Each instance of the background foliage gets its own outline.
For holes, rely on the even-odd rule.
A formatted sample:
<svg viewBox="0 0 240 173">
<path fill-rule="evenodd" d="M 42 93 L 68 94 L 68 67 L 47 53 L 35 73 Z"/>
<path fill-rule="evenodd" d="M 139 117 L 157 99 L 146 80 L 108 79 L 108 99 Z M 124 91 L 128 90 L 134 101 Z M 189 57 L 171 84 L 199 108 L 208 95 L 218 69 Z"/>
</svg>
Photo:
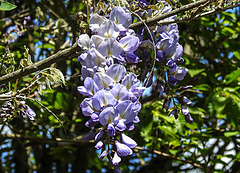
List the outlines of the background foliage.
<svg viewBox="0 0 240 173">
<path fill-rule="evenodd" d="M 240 167 L 240 126 L 240 85 L 240 71 L 239 67 L 240 53 L 239 45 L 240 23 L 240 14 L 239 7 L 186 23 L 179 24 L 180 36 L 180 42 L 184 48 L 185 67 L 189 68 L 189 72 L 183 81 L 176 85 L 193 85 L 194 89 L 186 90 L 186 94 L 194 103 L 188 107 L 194 120 L 192 124 L 186 123 L 184 116 L 180 114 L 177 120 L 172 117 L 168 117 L 168 113 L 162 109 L 163 101 L 158 98 L 158 88 L 154 87 L 141 100 L 143 107 L 139 115 L 141 122 L 137 125 L 135 130 L 128 134 L 139 144 L 134 150 L 134 155 L 123 158 L 120 165 L 123 172 L 165 172 L 169 171 L 178 172 L 238 172 Z M 100 160 L 92 142 L 85 142 L 81 139 L 90 130 L 84 125 L 87 119 L 81 112 L 79 105 L 84 98 L 76 90 L 77 86 L 83 85 L 80 79 L 80 65 L 76 57 L 51 65 L 60 70 L 65 77 L 66 85 L 54 84 L 49 88 L 44 89 L 42 95 L 34 95 L 38 100 L 50 110 L 55 113 L 64 124 L 64 128 L 50 112 L 35 102 L 28 102 L 29 106 L 35 111 L 37 115 L 34 121 L 28 121 L 18 118 L 7 121 L 1 120 L 0 150 L 1 158 L 0 172 L 92 172 L 113 172 L 106 160 Z M 4 73 L 14 71 L 17 67 L 21 68 L 20 62 L 24 57 L 24 45 L 28 48 L 32 63 L 36 62 L 70 46 L 74 43 L 80 33 L 84 33 L 87 29 L 83 21 L 87 21 L 86 2 L 77 0 L 59 1 L 52 0 L 46 1 L 34 1 L 26 0 L 22 1 L 8 1 L 18 6 L 10 11 L 0 11 L 0 28 L 1 40 L 0 52 L 2 56 L 1 64 L 5 64 L 8 67 L 5 72 L 1 66 L 1 77 Z M 32 74 L 9 84 L 1 85 L 1 92 L 11 89 L 24 87 L 36 74 Z M 8 35 L 4 34 L 12 28 L 17 30 Z M 96 2 L 88 2 L 93 6 Z M 182 0 L 182 4 L 189 3 Z M 35 93 L 31 91 L 29 95 Z"/>
</svg>

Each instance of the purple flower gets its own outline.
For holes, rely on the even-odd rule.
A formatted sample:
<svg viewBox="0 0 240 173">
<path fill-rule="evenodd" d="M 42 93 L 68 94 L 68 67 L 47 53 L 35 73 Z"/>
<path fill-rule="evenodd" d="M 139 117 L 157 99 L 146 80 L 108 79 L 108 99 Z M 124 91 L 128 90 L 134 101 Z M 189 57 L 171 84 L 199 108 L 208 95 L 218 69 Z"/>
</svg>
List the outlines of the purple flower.
<svg viewBox="0 0 240 173">
<path fill-rule="evenodd" d="M 92 15 L 89 21 L 89 28 L 94 32 L 96 32 L 99 28 L 101 24 L 102 24 L 105 19 L 101 16 L 96 13 Z"/>
<path fill-rule="evenodd" d="M 169 113 L 169 117 L 171 117 L 178 111 L 175 109 L 173 110 Z"/>
<path fill-rule="evenodd" d="M 137 78 L 136 74 L 132 73 L 127 74 L 124 78 L 123 77 L 122 83 L 127 89 L 131 91 L 137 87 L 138 85 L 139 87 L 140 82 Z"/>
<path fill-rule="evenodd" d="M 101 130 L 97 133 L 95 137 L 95 141 L 99 141 L 101 138 L 104 132 L 104 129 Z"/>
<path fill-rule="evenodd" d="M 119 131 L 123 131 L 127 128 L 123 121 L 121 120 L 119 120 L 118 124 L 114 127 Z"/>
<path fill-rule="evenodd" d="M 87 133 L 83 138 L 84 141 L 88 141 L 93 140 L 95 135 L 94 131 L 90 131 L 92 132 Z"/>
<path fill-rule="evenodd" d="M 119 42 L 119 43 L 124 51 L 127 52 L 134 52 L 138 47 L 140 43 L 139 40 L 139 38 L 135 36 L 129 35 L 130 36 L 126 36 L 122 38 Z"/>
<path fill-rule="evenodd" d="M 80 86 L 76 89 L 83 95 L 88 96 L 92 96 L 99 90 L 98 87 L 92 78 L 88 77 L 84 80 L 84 86 Z"/>
<path fill-rule="evenodd" d="M 167 112 L 170 106 L 171 100 L 171 99 L 165 99 L 164 104 L 163 102 L 163 107 Z"/>
<path fill-rule="evenodd" d="M 161 98 L 163 96 L 164 90 L 164 86 L 162 85 L 160 86 L 160 90 L 159 97 Z"/>
<path fill-rule="evenodd" d="M 110 91 L 111 93 L 118 102 L 125 101 L 123 100 L 128 100 L 130 99 L 129 94 L 129 93 L 124 85 L 120 84 L 115 85 Z"/>
<path fill-rule="evenodd" d="M 113 79 L 108 76 L 108 75 L 104 73 L 99 73 L 99 72 L 95 74 L 93 78 L 99 90 L 108 88 L 109 87 L 113 85 Z"/>
<path fill-rule="evenodd" d="M 110 123 L 109 125 L 108 123 L 107 132 L 108 136 L 115 136 L 115 129 L 112 123 Z"/>
<path fill-rule="evenodd" d="M 194 86 L 193 85 L 189 85 L 187 86 L 182 86 L 181 89 L 185 90 L 190 89 Z"/>
<path fill-rule="evenodd" d="M 96 66 L 105 66 L 106 64 L 106 60 L 102 54 L 98 52 L 95 48 L 93 48 L 86 54 L 82 54 L 79 56 L 79 60 L 82 66 L 84 66 L 88 68 L 94 68 Z"/>
<path fill-rule="evenodd" d="M 105 150 L 101 153 L 100 157 L 101 161 L 107 154 L 107 150 Z"/>
<path fill-rule="evenodd" d="M 142 42 L 140 43 L 139 47 L 144 47 L 146 49 L 150 49 L 154 50 L 154 46 L 152 42 L 153 41 L 150 41 L 149 39 L 147 40 L 140 41 Z"/>
<path fill-rule="evenodd" d="M 114 97 L 111 93 L 110 91 L 102 90 L 98 91 L 93 97 L 93 98 L 97 99 L 100 104 L 100 105 L 103 109 L 104 105 L 105 107 L 108 106 L 115 106 L 117 103 L 116 99 Z"/>
<path fill-rule="evenodd" d="M 175 77 L 173 76 L 169 76 L 168 79 L 168 83 L 173 86 L 175 86 L 177 83 L 177 81 Z"/>
<path fill-rule="evenodd" d="M 136 127 L 134 126 L 133 122 L 129 122 L 131 123 L 127 123 L 126 126 L 127 130 L 131 131 L 132 130 Z"/>
<path fill-rule="evenodd" d="M 139 57 L 132 52 L 128 52 L 124 55 L 126 55 L 126 58 L 128 62 L 133 63 L 138 63 L 139 61 Z"/>
<path fill-rule="evenodd" d="M 169 115 L 169 117 L 173 116 L 173 114 L 176 120 L 178 117 L 178 111 L 179 110 L 175 109 L 171 111 Z"/>
<path fill-rule="evenodd" d="M 90 128 L 98 124 L 100 122 L 93 122 L 92 118 L 91 120 L 90 118 L 85 124 L 85 126 Z"/>
<path fill-rule="evenodd" d="M 182 98 L 184 104 L 189 105 L 193 104 L 192 103 L 192 101 L 185 96 L 183 96 L 183 100 Z"/>
<path fill-rule="evenodd" d="M 185 76 L 188 71 L 188 69 L 186 68 L 181 67 L 177 67 L 176 70 L 175 78 L 178 80 L 183 80 Z"/>
<path fill-rule="evenodd" d="M 114 22 L 110 20 L 105 20 L 101 25 L 98 30 L 97 35 L 107 38 L 117 38 L 119 35 L 119 31 L 120 33 L 119 29 L 115 23 L 116 22 Z"/>
<path fill-rule="evenodd" d="M 138 3 L 139 7 L 143 8 L 147 6 L 148 6 L 149 2 L 148 2 L 145 0 L 138 0 Z"/>
<path fill-rule="evenodd" d="M 115 108 L 111 107 L 105 107 L 107 108 L 103 109 L 104 110 L 100 113 L 99 118 L 100 123 L 104 126 L 111 123 L 116 124 L 117 124 L 119 119 L 118 114 Z"/>
<path fill-rule="evenodd" d="M 183 106 L 182 104 L 181 109 L 183 115 L 188 115 L 189 113 L 189 112 L 188 108 L 184 105 Z"/>
<path fill-rule="evenodd" d="M 137 116 L 136 116 L 133 121 L 135 123 L 139 123 L 140 121 L 139 117 Z M 139 109 L 139 111 L 140 111 L 140 110 Z"/>
<path fill-rule="evenodd" d="M 91 116 L 91 114 L 93 114 L 95 112 L 100 112 L 101 109 L 100 104 L 98 100 L 94 98 L 85 98 L 81 104 L 80 105 L 81 108 L 84 115 L 87 116 Z"/>
<path fill-rule="evenodd" d="M 193 119 L 190 114 L 186 115 L 185 118 L 186 122 L 191 123 L 189 124 L 193 123 Z"/>
<path fill-rule="evenodd" d="M 89 50 L 90 43 L 90 39 L 88 35 L 87 34 L 83 34 L 79 36 L 78 41 L 79 42 L 77 42 L 79 47 L 80 47 L 84 50 Z"/>
<path fill-rule="evenodd" d="M 157 61 L 162 62 L 164 61 L 163 51 L 162 50 L 158 50 L 156 54 L 156 59 Z"/>
<path fill-rule="evenodd" d="M 27 104 L 26 114 L 27 116 L 30 120 L 34 120 L 34 119 L 36 115 L 36 114 Z"/>
<path fill-rule="evenodd" d="M 121 133 L 121 142 L 131 148 L 134 148 L 138 145 L 137 144 L 134 140 L 127 136 L 123 133 Z"/>
<path fill-rule="evenodd" d="M 183 53 L 183 49 L 182 44 L 181 46 L 178 42 L 176 48 L 174 55 L 173 53 L 173 57 L 172 57 L 175 62 L 179 64 L 184 62 L 184 59 L 181 57 Z"/>
<path fill-rule="evenodd" d="M 112 78 L 115 82 L 119 82 L 124 76 L 126 73 L 126 68 L 123 66 L 118 64 L 114 64 L 112 65 L 106 70 L 106 74 Z"/>
<path fill-rule="evenodd" d="M 99 114 L 94 112 L 94 114 L 93 112 L 90 116 L 93 122 L 98 122 L 99 120 Z"/>
<path fill-rule="evenodd" d="M 120 44 L 113 38 L 106 38 L 108 39 L 104 39 L 100 44 L 97 49 L 103 56 L 107 57 L 111 57 L 116 58 L 121 54 L 122 48 Z"/>
<path fill-rule="evenodd" d="M 96 48 L 97 50 L 98 47 L 102 42 L 105 38 L 98 35 L 92 35 L 91 38 L 91 42 L 92 46 Z"/>
<path fill-rule="evenodd" d="M 137 112 L 135 112 L 135 107 L 136 105 L 129 100 L 126 100 L 122 102 L 117 105 L 116 108 L 119 114 L 119 119 L 123 121 L 126 124 L 133 121 L 136 116 L 137 116 Z"/>
<path fill-rule="evenodd" d="M 114 154 L 114 156 L 112 160 L 112 164 L 115 165 L 119 165 L 117 164 L 121 161 L 121 157 L 119 157 L 116 151 Z"/>
<path fill-rule="evenodd" d="M 104 144 L 103 143 L 102 141 L 98 141 L 96 145 L 95 146 L 96 149 L 98 150 L 102 148 Z"/>
<path fill-rule="evenodd" d="M 120 157 L 124 156 L 127 156 L 132 154 L 132 150 L 126 145 L 118 142 L 119 141 L 115 141 L 115 144 L 117 148 L 117 152 L 118 156 L 122 156 Z"/>
<path fill-rule="evenodd" d="M 129 12 L 125 12 L 128 10 L 121 8 L 123 7 L 118 6 L 117 7 L 113 7 L 111 12 L 110 15 L 109 19 L 115 22 L 120 30 L 121 32 L 126 31 L 127 27 L 128 28 L 132 22 L 132 17 L 130 13 Z"/>
</svg>

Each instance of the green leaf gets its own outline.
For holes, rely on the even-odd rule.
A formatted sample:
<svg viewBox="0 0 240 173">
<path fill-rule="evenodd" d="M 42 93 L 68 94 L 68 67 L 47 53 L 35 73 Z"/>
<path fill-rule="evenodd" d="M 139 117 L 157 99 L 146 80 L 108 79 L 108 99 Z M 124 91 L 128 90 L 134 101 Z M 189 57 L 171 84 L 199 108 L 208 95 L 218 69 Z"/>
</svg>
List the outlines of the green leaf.
<svg viewBox="0 0 240 173">
<path fill-rule="evenodd" d="M 74 121 L 77 123 L 78 122 L 82 122 L 82 119 L 78 118 Z"/>
<path fill-rule="evenodd" d="M 223 97 L 215 97 L 217 98 L 213 100 L 213 106 L 216 111 L 217 114 L 221 114 L 221 113 L 224 109 L 227 103 L 227 99 L 229 98 Z"/>
<path fill-rule="evenodd" d="M 188 72 L 191 77 L 193 77 L 199 74 L 205 70 L 206 69 L 189 69 Z"/>
<path fill-rule="evenodd" d="M 187 123 L 185 124 L 187 128 L 188 127 L 189 129 L 196 130 L 198 128 L 198 124 L 194 122 L 191 124 Z"/>
<path fill-rule="evenodd" d="M 240 60 L 240 52 L 238 51 L 234 51 L 233 53 L 236 58 Z"/>
<path fill-rule="evenodd" d="M 229 27 L 224 26 L 223 30 L 222 28 L 222 33 L 225 35 L 234 34 L 235 31 L 233 29 Z"/>
<path fill-rule="evenodd" d="M 54 124 L 55 123 L 59 123 L 59 121 L 52 115 L 51 115 L 47 118 L 51 121 L 50 122 Z"/>
<path fill-rule="evenodd" d="M 194 86 L 193 90 L 194 89 L 197 89 L 201 91 L 211 91 L 212 90 L 211 86 L 210 86 L 207 84 L 202 84 Z"/>
<path fill-rule="evenodd" d="M 236 136 L 236 135 L 240 134 L 240 132 L 238 131 L 233 131 L 231 132 L 225 132 L 224 135 L 226 137 Z"/>
<path fill-rule="evenodd" d="M 0 3 L 0 10 L 5 11 L 7 11 L 15 9 L 17 6 L 8 2 L 2 1 Z"/>
<path fill-rule="evenodd" d="M 240 70 L 236 70 L 232 72 L 226 76 L 225 81 L 224 79 L 225 84 L 228 84 L 234 81 L 238 78 L 240 77 Z"/>
<path fill-rule="evenodd" d="M 239 160 L 240 160 L 240 153 L 239 151 L 236 155 L 236 159 Z"/>
<path fill-rule="evenodd" d="M 166 114 L 164 114 L 161 112 L 153 110 L 152 112 L 154 116 L 158 117 L 158 116 L 165 120 L 166 121 L 170 123 L 173 123 L 174 120 L 173 117 L 170 117 Z"/>
<path fill-rule="evenodd" d="M 177 150 L 169 149 L 169 152 L 174 155 L 175 155 L 180 151 L 178 150 Z"/>
</svg>

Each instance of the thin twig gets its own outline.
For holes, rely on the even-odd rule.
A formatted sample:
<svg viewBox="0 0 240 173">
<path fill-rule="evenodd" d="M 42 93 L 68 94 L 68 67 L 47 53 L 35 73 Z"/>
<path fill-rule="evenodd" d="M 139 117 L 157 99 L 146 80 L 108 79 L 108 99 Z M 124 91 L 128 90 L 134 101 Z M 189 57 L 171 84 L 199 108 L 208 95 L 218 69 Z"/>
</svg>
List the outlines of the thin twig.
<svg viewBox="0 0 240 173">
<path fill-rule="evenodd" d="M 161 26 L 164 25 L 166 25 L 174 23 L 181 23 L 188 22 L 194 20 L 196 20 L 203 17 L 218 13 L 222 11 L 225 11 L 229 9 L 235 8 L 239 6 L 240 6 L 240 4 L 235 4 L 237 5 L 227 7 L 222 9 L 216 9 L 200 14 L 196 15 L 193 19 L 192 17 L 190 21 L 189 17 L 184 17 L 177 19 L 171 19 L 163 21 L 156 22 Z"/>
<path fill-rule="evenodd" d="M 144 23 L 149 25 L 156 24 L 158 20 L 159 21 L 172 16 L 186 11 L 194 8 L 200 6 L 198 5 L 204 4 L 210 0 L 199 0 L 201 1 L 197 1 L 197 2 L 185 5 L 179 8 L 168 12 L 161 15 L 157 16 L 144 20 L 144 21 L 145 22 L 141 21 L 131 24 L 129 28 L 133 29 L 136 28 L 144 26 Z"/>
<path fill-rule="evenodd" d="M 39 137 L 26 135 L 20 134 L 14 133 L 16 134 L 0 134 L 0 138 L 3 139 L 21 139 L 28 140 L 32 142 L 36 142 L 46 144 L 52 145 L 56 145 L 58 143 L 64 143 L 60 145 L 62 146 L 63 144 L 66 145 L 79 145 L 81 143 L 92 143 L 96 142 L 94 140 L 86 141 L 83 140 L 84 135 L 78 136 L 72 139 L 68 139 L 58 138 L 53 139 L 44 137 Z"/>
<path fill-rule="evenodd" d="M 153 72 L 155 67 L 156 61 L 156 48 L 155 41 L 150 30 L 148 26 L 140 16 L 136 13 L 132 12 L 132 13 L 140 19 L 144 24 L 144 25 L 146 28 L 151 38 L 153 44 L 154 52 L 154 58 L 152 68 L 148 77 L 145 85 L 147 85 L 143 87 L 146 87 L 147 86 Z"/>
<path fill-rule="evenodd" d="M 25 98 L 32 101 L 33 101 L 37 103 L 45 109 L 55 117 L 61 125 L 63 128 L 66 135 L 67 133 L 62 121 L 58 118 L 56 114 L 49 109 L 44 105 L 37 100 L 32 98 Z"/>
<path fill-rule="evenodd" d="M 188 163 L 198 168 L 202 168 L 200 169 L 204 168 L 202 166 L 198 164 L 193 162 L 193 161 L 188 160 L 184 160 L 178 157 L 165 153 L 155 150 L 144 149 L 144 148 L 138 146 L 134 148 L 135 151 L 140 150 L 144 151 L 153 152 L 155 154 L 166 157 L 171 158 L 175 160 L 182 161 L 180 162 Z"/>
<path fill-rule="evenodd" d="M 18 70 L 0 77 L 0 85 L 10 81 L 12 81 L 27 75 L 34 72 L 45 68 L 56 62 L 66 59 L 67 59 L 78 51 L 81 51 L 81 49 L 76 42 L 73 46 L 64 50 L 60 51 L 53 55 L 43 60 L 37 62 L 28 66 L 23 69 Z"/>
</svg>

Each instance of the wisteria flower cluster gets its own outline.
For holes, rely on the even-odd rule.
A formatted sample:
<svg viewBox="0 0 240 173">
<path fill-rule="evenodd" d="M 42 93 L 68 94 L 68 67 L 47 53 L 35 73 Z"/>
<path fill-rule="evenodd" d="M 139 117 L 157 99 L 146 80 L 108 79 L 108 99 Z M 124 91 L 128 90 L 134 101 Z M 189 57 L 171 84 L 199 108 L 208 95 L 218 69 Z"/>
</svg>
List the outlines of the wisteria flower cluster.
<svg viewBox="0 0 240 173">
<path fill-rule="evenodd" d="M 90 118 L 85 124 L 87 127 L 100 126 L 96 133 L 96 135 L 92 132 L 84 139 L 91 138 L 93 133 L 95 136 L 95 141 L 97 141 L 96 148 L 102 150 L 100 158 L 108 157 L 115 169 L 119 169 L 117 165 L 121 161 L 121 157 L 131 155 L 133 151 L 130 149 L 137 146 L 136 142 L 128 136 L 124 134 L 125 130 L 134 130 L 134 124 L 139 122 L 138 114 L 141 108 L 141 105 L 137 98 L 142 95 L 144 88 L 139 86 L 140 82 L 137 77 L 137 75 L 131 72 L 127 73 L 124 63 L 127 61 L 136 63 L 139 59 L 134 53 L 140 43 L 133 30 L 128 29 L 128 28 L 132 22 L 132 16 L 127 10 L 121 7 L 115 7 L 112 10 L 108 19 L 96 14 L 92 14 L 90 21 L 90 28 L 94 34 L 90 37 L 86 34 L 80 35 L 78 42 L 78 45 L 85 50 L 79 57 L 79 60 L 82 66 L 82 76 L 84 79 L 84 86 L 79 86 L 78 91 L 82 94 L 89 97 L 84 99 L 80 106 L 84 115 Z M 113 154 L 109 153 L 111 150 Z"/>
<path fill-rule="evenodd" d="M 17 39 L 23 35 L 24 35 L 24 34 L 27 30 L 28 29 L 33 27 L 32 25 L 28 25 L 30 20 L 31 20 L 31 17 L 29 16 L 25 16 L 21 26 L 15 25 L 8 28 L 7 31 L 3 34 L 3 38 L 5 38 L 2 40 L 8 44 L 10 44 L 16 42 Z"/>
<path fill-rule="evenodd" d="M 123 156 L 127 156 L 132 154 L 132 148 L 136 147 L 137 143 L 125 134 L 125 130 L 134 130 L 134 124 L 139 122 L 138 114 L 141 108 L 141 104 L 139 99 L 146 87 L 151 85 L 152 81 L 149 77 L 144 87 L 140 87 L 140 81 L 133 72 L 126 72 L 125 63 L 137 63 L 141 61 L 150 61 L 150 53 L 155 50 L 155 59 L 160 65 L 165 80 L 160 86 L 160 96 L 168 92 L 167 87 L 175 86 L 178 80 L 183 80 L 188 70 L 178 65 L 185 61 L 182 58 L 183 47 L 179 44 L 179 33 L 177 24 L 173 24 L 165 26 L 150 27 L 151 33 L 145 28 L 139 28 L 135 31 L 129 28 L 134 18 L 126 7 L 116 6 L 111 9 L 110 15 L 102 16 L 96 13 L 92 14 L 89 23 L 89 27 L 92 32 L 91 38 L 88 34 L 79 35 L 78 44 L 83 50 L 78 59 L 82 67 L 82 77 L 84 80 L 84 86 L 79 86 L 78 91 L 83 95 L 88 97 L 83 100 L 80 106 L 84 115 L 90 118 L 85 125 L 93 130 L 83 138 L 87 140 L 95 139 L 97 143 L 95 147 L 101 150 L 100 158 L 103 159 L 106 155 L 116 172 L 121 172 L 118 164 Z M 150 9 L 144 10 L 144 8 L 148 6 L 148 1 L 140 0 L 137 5 L 142 11 L 138 11 L 138 16 L 144 17 L 146 13 L 153 16 L 156 12 Z M 161 1 L 163 6 L 159 15 L 172 9 L 165 1 Z M 182 109 L 182 113 L 188 116 L 187 122 L 192 122 L 187 107 L 183 104 Z M 171 105 L 172 98 L 166 98 L 163 106 L 167 111 Z M 177 119 L 179 109 L 176 106 L 170 114 L 174 114 Z M 187 97 L 184 97 L 183 101 L 187 101 Z M 186 105 L 191 104 L 189 99 Z M 153 75 L 149 71 L 151 77 Z"/>
<path fill-rule="evenodd" d="M 34 120 L 36 113 L 24 102 L 26 101 L 7 101 L 6 104 L 3 105 L 2 108 L 0 116 L 2 118 L 10 119 L 15 117 L 28 118 L 30 120 Z"/>
<path fill-rule="evenodd" d="M 156 60 L 161 63 L 165 66 L 164 68 L 167 73 L 164 72 L 166 82 L 160 86 L 160 97 L 162 97 L 164 93 L 171 95 L 173 93 L 168 93 L 166 92 L 170 92 L 169 86 L 176 86 L 177 82 L 183 80 L 189 69 L 178 66 L 184 62 L 184 59 L 182 58 L 183 50 L 182 45 L 178 43 L 179 39 L 179 34 L 178 25 L 176 23 L 162 26 L 157 26 L 153 32 L 155 32 L 155 38 L 157 52 L 156 53 Z M 191 105 L 192 103 L 186 96 L 180 95 L 180 100 L 181 104 L 182 102 L 181 111 L 185 118 L 188 123 L 192 123 L 193 120 L 186 105 Z M 164 102 L 163 106 L 167 111 L 170 107 L 172 101 L 174 105 L 174 109 L 170 112 L 169 116 L 173 115 L 177 120 L 178 116 L 179 109 L 172 98 L 166 98 Z M 166 12 L 172 10 L 171 6 L 164 1 L 160 1 L 165 5 L 163 11 Z M 184 87 L 179 88 L 183 90 L 188 89 L 192 87 L 191 85 Z M 164 20 L 176 19 L 176 15 Z"/>
</svg>

